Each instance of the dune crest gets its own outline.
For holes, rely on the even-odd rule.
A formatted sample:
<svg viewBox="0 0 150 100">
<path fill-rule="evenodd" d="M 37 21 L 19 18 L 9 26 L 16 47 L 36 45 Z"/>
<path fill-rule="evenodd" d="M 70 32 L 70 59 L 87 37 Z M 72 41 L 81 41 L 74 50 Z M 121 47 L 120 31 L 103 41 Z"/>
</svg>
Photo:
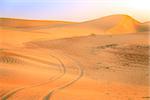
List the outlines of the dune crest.
<svg viewBox="0 0 150 100">
<path fill-rule="evenodd" d="M 139 32 L 139 28 L 143 27 L 142 26 L 142 23 L 127 15 L 119 14 L 117 15 L 113 15 L 100 18 L 94 20 L 88 21 L 77 23 L 72 24 L 65 26 L 58 27 L 52 28 L 43 29 L 35 30 L 37 32 L 54 33 L 52 32 L 60 33 L 69 34 L 70 36 L 70 33 L 74 35 L 78 34 L 82 35 L 85 34 L 83 35 L 96 34 L 104 35 L 107 34 L 122 34 L 129 33 L 127 34 L 132 33 Z"/>
<path fill-rule="evenodd" d="M 43 26 L 47 26 L 51 27 L 55 26 L 71 24 L 76 23 L 74 22 L 61 21 L 57 21 L 45 20 L 30 20 L 22 19 L 8 18 L 0 18 L 0 25 L 1 27 L 10 28 L 17 28 L 15 29 L 20 28 L 33 28 L 38 27 L 36 28 Z"/>
<path fill-rule="evenodd" d="M 122 33 L 120 34 L 127 33 L 133 33 L 137 32 L 137 29 L 138 27 L 141 23 L 137 21 L 131 17 L 129 16 L 124 16 L 126 15 L 122 16 L 122 18 L 119 23 L 116 24 L 118 25 L 116 25 L 111 28 L 105 31 L 108 33 L 113 34 L 117 34 Z"/>
<path fill-rule="evenodd" d="M 5 39 L 11 40 L 13 39 L 8 36 L 14 36 L 14 40 L 12 41 L 16 41 L 15 37 L 19 38 L 20 41 L 25 40 L 25 41 L 22 42 L 26 42 L 26 40 L 33 40 L 34 39 L 38 40 L 42 38 L 47 39 L 51 39 L 49 40 L 55 39 L 68 38 L 73 37 L 86 36 L 95 34 L 99 35 L 126 34 L 131 34 L 139 32 L 145 32 L 149 31 L 149 26 L 148 22 L 146 23 L 142 23 L 127 15 L 119 14 L 115 15 L 113 15 L 107 16 L 93 20 L 89 21 L 81 22 L 75 23 L 77 22 L 72 22 L 56 21 L 52 21 L 32 20 L 15 19 L 7 18 L 0 18 L 0 22 L 1 30 L 0 28 L 1 33 L 0 35 L 3 37 L 8 37 L 4 39 L 3 38 L 3 42 L 7 40 Z M 38 35 L 36 34 L 34 33 L 38 33 Z M 27 35 L 22 35 L 25 34 Z"/>
</svg>

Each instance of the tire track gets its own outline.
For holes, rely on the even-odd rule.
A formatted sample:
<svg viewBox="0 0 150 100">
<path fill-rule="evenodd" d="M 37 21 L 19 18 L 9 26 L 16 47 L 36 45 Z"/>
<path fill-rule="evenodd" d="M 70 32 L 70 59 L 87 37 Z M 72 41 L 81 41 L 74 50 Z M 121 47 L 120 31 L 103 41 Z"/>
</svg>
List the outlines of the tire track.
<svg viewBox="0 0 150 100">
<path fill-rule="evenodd" d="M 55 75 L 49 80 L 45 82 L 39 83 L 38 84 L 26 87 L 22 87 L 17 89 L 15 89 L 7 93 L 5 93 L 7 94 L 2 97 L 2 100 L 6 100 L 17 93 L 25 89 L 30 88 L 37 87 L 48 83 L 56 80 L 60 78 L 66 73 L 66 68 L 65 70 L 64 64 L 59 58 L 52 55 L 49 55 L 52 57 L 57 60 L 60 64 L 59 69 L 60 73 L 62 73 L 62 74 L 56 77 L 55 76 L 57 75 Z M 21 57 L 29 58 L 30 57 L 24 56 Z M 37 59 L 35 59 L 36 60 L 37 62 Z M 15 55 L 16 55 L 16 54 L 15 53 Z M 18 55 L 17 54 L 17 56 L 18 56 Z M 33 61 L 33 58 L 32 59 Z M 40 60 L 38 60 L 38 61 L 39 61 Z"/>
<path fill-rule="evenodd" d="M 13 64 L 18 64 L 22 61 L 11 56 L 0 56 L 0 63 Z"/>
<path fill-rule="evenodd" d="M 66 73 L 66 69 L 64 63 L 61 61 L 62 60 L 57 57 L 52 55 L 49 55 L 52 57 L 58 60 L 61 65 L 60 72 L 64 72 L 62 74 L 57 77 L 55 77 L 51 79 L 46 82 L 43 83 L 43 82 L 39 84 L 33 85 L 28 87 L 24 87 L 16 89 L 13 90 L 2 97 L 2 100 L 6 100 L 20 91 L 22 91 L 22 90 L 31 88 L 40 86 L 45 84 L 49 84 L 48 83 L 59 79 L 65 75 Z M 79 75 L 73 80 L 69 82 L 62 86 L 58 87 L 57 87 L 49 92 L 43 99 L 44 100 L 49 100 L 51 98 L 52 94 L 53 94 L 58 91 L 68 87 L 69 86 L 73 84 L 80 79 L 83 75 L 83 70 L 79 63 L 73 59 L 69 57 L 67 58 L 69 58 L 75 63 L 77 68 L 78 68 L 79 72 Z M 27 58 L 29 57 L 24 57 Z"/>
<path fill-rule="evenodd" d="M 57 64 L 47 61 L 43 60 L 37 58 L 26 56 L 23 55 L 10 52 L 2 52 L 0 53 L 2 56 L 0 58 L 0 62 L 9 63 L 10 61 L 10 59 L 12 59 L 14 63 L 18 61 L 17 60 L 21 61 L 18 59 L 13 58 L 14 55 L 14 57 L 23 58 L 29 60 L 30 60 L 40 63 L 48 65 L 48 64 L 55 65 Z M 55 59 L 56 59 L 56 58 L 55 57 Z"/>
<path fill-rule="evenodd" d="M 73 61 L 76 65 L 77 70 L 78 68 L 79 73 L 76 78 L 65 84 L 61 86 L 57 87 L 50 91 L 47 95 L 43 97 L 43 100 L 50 100 L 53 94 L 56 93 L 56 92 L 66 88 L 70 86 L 76 82 L 82 77 L 83 77 L 84 73 L 84 71 L 80 64 L 78 63 L 80 62 L 78 62 L 72 58 L 68 56 L 67 57 Z"/>
<path fill-rule="evenodd" d="M 2 91 L 0 93 L 0 97 L 1 97 L 7 93 L 8 92 Z"/>
</svg>

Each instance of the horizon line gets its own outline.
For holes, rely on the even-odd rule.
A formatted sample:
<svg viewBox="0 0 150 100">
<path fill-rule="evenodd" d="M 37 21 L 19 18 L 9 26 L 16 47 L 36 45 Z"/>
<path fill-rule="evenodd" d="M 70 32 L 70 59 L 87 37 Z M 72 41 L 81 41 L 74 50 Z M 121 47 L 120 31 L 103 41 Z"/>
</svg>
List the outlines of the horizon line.
<svg viewBox="0 0 150 100">
<path fill-rule="evenodd" d="M 34 18 L 36 19 L 32 18 L 27 18 L 13 17 L 0 17 L 0 19 L 11 19 L 22 20 L 35 21 L 52 21 L 65 22 L 71 22 L 78 23 L 90 21 L 102 18 L 116 15 L 116 16 L 119 15 L 128 16 L 142 23 L 150 21 L 150 20 L 146 21 L 140 21 L 136 18 L 131 16 L 132 15 L 124 14 L 109 14 L 111 15 L 107 15 L 100 17 L 95 18 L 91 19 L 93 18 L 87 20 L 81 21 L 65 20 L 53 19 L 42 19 Z"/>
</svg>

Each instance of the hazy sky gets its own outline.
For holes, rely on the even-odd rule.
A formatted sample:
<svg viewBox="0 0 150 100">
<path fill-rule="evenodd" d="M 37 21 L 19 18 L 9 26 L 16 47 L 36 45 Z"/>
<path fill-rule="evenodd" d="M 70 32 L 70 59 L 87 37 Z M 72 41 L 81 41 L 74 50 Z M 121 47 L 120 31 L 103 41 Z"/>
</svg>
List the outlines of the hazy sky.
<svg viewBox="0 0 150 100">
<path fill-rule="evenodd" d="M 150 5 L 149 7 L 150 1 L 149 3 L 150 0 L 0 0 L 0 17 L 22 18 L 29 19 L 38 19 L 55 20 L 59 20 L 78 21 L 82 21 L 89 20 L 113 14 L 127 14 L 141 21 L 150 21 Z"/>
</svg>

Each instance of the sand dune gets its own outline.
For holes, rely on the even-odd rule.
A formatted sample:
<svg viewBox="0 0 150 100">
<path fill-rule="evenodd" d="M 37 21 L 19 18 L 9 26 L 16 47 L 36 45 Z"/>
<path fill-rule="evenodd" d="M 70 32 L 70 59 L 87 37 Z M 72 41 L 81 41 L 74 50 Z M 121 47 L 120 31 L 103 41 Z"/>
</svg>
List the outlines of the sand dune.
<svg viewBox="0 0 150 100">
<path fill-rule="evenodd" d="M 54 21 L 43 21 L 29 20 L 13 19 L 1 18 L 1 24 L 0 24 L 3 29 L 1 30 L 10 30 L 15 28 L 18 32 L 20 29 L 21 33 L 23 31 L 22 35 L 25 32 L 31 32 L 30 34 L 34 33 L 47 34 L 51 35 L 51 37 L 50 39 L 54 38 L 55 39 L 71 37 L 84 36 L 98 34 L 98 35 L 115 34 L 129 34 L 139 32 L 143 32 L 148 31 L 149 24 L 145 23 L 141 23 L 138 21 L 127 15 L 123 15 L 119 14 L 121 15 L 114 15 L 108 16 L 101 18 L 89 21 L 77 23 L 73 22 Z"/>
<path fill-rule="evenodd" d="M 108 16 L 94 20 L 81 23 L 84 25 L 87 25 L 91 27 L 103 29 L 105 31 L 111 30 L 115 27 L 119 27 L 118 28 L 118 33 L 122 33 L 121 32 L 120 30 L 119 32 L 119 29 L 123 28 L 124 30 L 124 31 L 122 31 L 123 32 L 125 31 L 129 29 L 127 29 L 125 28 L 135 27 L 135 26 L 140 24 L 140 22 L 139 22 L 127 15 L 111 15 L 113 16 Z M 130 25 L 133 24 L 133 26 Z M 124 24 L 124 28 L 123 26 Z"/>
<path fill-rule="evenodd" d="M 102 35 L 107 34 L 118 34 L 122 33 L 120 34 L 129 33 L 134 33 L 138 31 L 138 25 L 139 27 L 141 23 L 131 17 L 127 15 L 111 15 L 113 16 L 108 16 L 94 20 L 79 23 L 66 26 L 64 26 L 57 28 L 58 27 L 47 29 L 42 29 L 36 30 L 39 32 L 54 33 L 52 32 L 61 33 L 70 34 L 68 33 L 77 34 L 98 34 Z"/>
<path fill-rule="evenodd" d="M 139 33 L 140 32 L 144 32 L 149 31 L 150 33 L 150 22 L 146 22 L 142 23 L 138 28 Z"/>
<path fill-rule="evenodd" d="M 0 69 L 0 100 L 142 100 L 150 98 L 149 91 L 150 86 L 149 83 L 149 33 L 150 35 L 149 26 L 149 22 L 142 23 L 137 21 L 129 16 L 125 15 L 113 15 L 89 21 L 79 23 L 58 21 L 41 21 L 29 20 L 13 19 L 1 18 L 0 21 Z"/>
<path fill-rule="evenodd" d="M 132 99 L 141 100 L 144 98 L 149 98 L 148 90 L 149 86 L 148 55 L 149 57 L 148 51 L 149 47 L 148 40 L 148 33 L 138 34 L 118 35 L 110 36 L 104 35 L 106 36 L 88 36 L 73 38 L 50 40 L 34 41 L 25 43 L 23 47 L 7 47 L 7 49 L 1 50 L 0 57 L 0 69 L 1 73 L 0 75 L 1 79 L 0 88 L 2 100 L 26 100 L 30 99 L 34 100 L 43 99 L 50 100 L 48 99 L 57 100 L 63 99 L 66 100 L 92 100 L 90 99 L 97 100 L 101 99 L 104 100 L 114 100 L 118 99 L 125 100 L 129 98 Z"/>
<path fill-rule="evenodd" d="M 138 27 L 141 23 L 137 21 L 129 16 L 125 15 L 127 16 L 122 16 L 122 18 L 119 23 L 116 23 L 118 24 L 108 29 L 107 32 L 114 34 L 116 34 L 123 33 L 121 34 L 126 33 L 134 33 L 138 32 Z"/>
<path fill-rule="evenodd" d="M 2 38 L 1 40 L 1 44 L 7 44 L 8 41 L 12 43 L 20 44 L 24 42 L 38 40 L 45 39 L 49 40 L 49 39 L 53 40 L 54 39 L 59 39 L 63 38 L 76 37 L 82 36 L 93 35 L 97 34 L 98 35 L 104 35 L 109 34 L 107 35 L 118 34 L 130 34 L 138 32 L 144 32 L 149 31 L 149 26 L 148 22 L 146 23 L 141 23 L 137 21 L 129 16 L 125 15 L 110 15 L 112 16 L 108 16 L 101 18 L 89 21 L 77 23 L 70 22 L 56 21 L 45 21 L 27 20 L 15 19 L 1 18 L 0 24 L 1 26 L 0 32 L 0 36 L 5 38 Z"/>
<path fill-rule="evenodd" d="M 43 34 L 38 33 L 40 34 L 32 33 L 33 32 L 28 33 L 30 32 L 25 32 L 19 31 L 8 29 L 0 29 L 0 37 L 2 37 L 4 38 L 1 38 L 0 43 L 1 47 L 3 44 L 3 46 L 7 44 L 16 45 L 22 45 L 23 43 L 28 41 L 41 39 L 47 36 Z"/>
<path fill-rule="evenodd" d="M 21 19 L 7 18 L 0 18 L 0 26 L 4 28 L 10 28 L 17 29 L 21 29 L 26 28 L 24 29 L 29 28 L 37 28 L 42 26 L 43 28 L 48 26 L 49 27 L 62 26 L 63 25 L 72 24 L 76 22 L 71 22 L 59 21 L 55 21 L 41 20 L 27 20 Z"/>
</svg>

